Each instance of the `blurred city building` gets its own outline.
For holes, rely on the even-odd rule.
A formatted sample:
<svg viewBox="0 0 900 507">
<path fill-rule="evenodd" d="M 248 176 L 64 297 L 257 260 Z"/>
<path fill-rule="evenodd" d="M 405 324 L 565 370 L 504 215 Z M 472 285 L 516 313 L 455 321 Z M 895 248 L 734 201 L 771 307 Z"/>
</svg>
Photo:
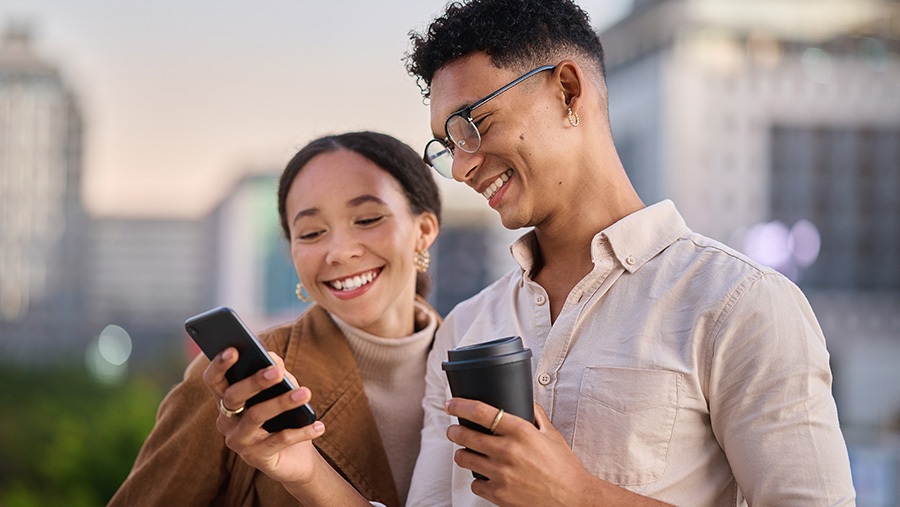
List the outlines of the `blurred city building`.
<svg viewBox="0 0 900 507">
<path fill-rule="evenodd" d="M 82 329 L 85 247 L 85 232 L 86 219 L 81 200 L 82 154 L 82 119 L 76 98 L 53 65 L 41 59 L 33 50 L 28 25 L 9 24 L 0 43 L 0 355 L 3 359 L 33 362 L 51 361 L 71 351 L 73 347 L 83 345 Z"/>
<path fill-rule="evenodd" d="M 646 203 L 671 198 L 694 230 L 722 241 L 785 273 L 803 288 L 819 318 L 832 355 L 835 395 L 851 453 L 861 505 L 900 505 L 900 369 L 895 365 L 900 356 L 900 2 L 879 0 L 636 0 L 633 12 L 600 36 L 606 50 L 612 129 L 624 165 Z"/>
<path fill-rule="evenodd" d="M 210 221 L 203 219 L 145 219 L 105 217 L 93 219 L 90 226 L 89 259 L 86 265 L 89 280 L 85 288 L 85 313 L 86 335 L 93 339 L 108 325 L 117 325 L 125 330 L 131 343 L 132 365 L 136 367 L 147 366 L 167 360 L 183 361 L 188 343 L 182 324 L 187 317 L 208 309 L 212 297 L 213 267 L 212 260 L 216 258 Z"/>
<path fill-rule="evenodd" d="M 260 331 L 271 326 L 295 319 L 308 306 L 296 297 L 295 290 L 298 280 L 291 258 L 288 244 L 282 234 L 277 209 L 277 173 L 248 175 L 235 184 L 208 218 L 212 232 L 209 257 L 213 272 L 209 307 L 224 305 L 233 308 L 252 330 Z"/>
</svg>

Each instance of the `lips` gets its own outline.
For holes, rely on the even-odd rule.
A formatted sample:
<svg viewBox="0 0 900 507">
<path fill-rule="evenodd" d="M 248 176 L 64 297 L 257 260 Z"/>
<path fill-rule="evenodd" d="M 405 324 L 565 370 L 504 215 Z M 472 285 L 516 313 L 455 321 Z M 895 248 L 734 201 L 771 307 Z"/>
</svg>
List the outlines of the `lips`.
<svg viewBox="0 0 900 507">
<path fill-rule="evenodd" d="M 481 194 L 485 199 L 490 200 L 509 179 L 512 175 L 513 171 L 510 169 L 503 173 L 485 189 Z"/>
<path fill-rule="evenodd" d="M 335 290 L 347 292 L 355 290 L 365 286 L 371 283 L 377 278 L 381 271 L 381 268 L 379 268 L 359 273 L 351 276 L 324 282 Z"/>
</svg>

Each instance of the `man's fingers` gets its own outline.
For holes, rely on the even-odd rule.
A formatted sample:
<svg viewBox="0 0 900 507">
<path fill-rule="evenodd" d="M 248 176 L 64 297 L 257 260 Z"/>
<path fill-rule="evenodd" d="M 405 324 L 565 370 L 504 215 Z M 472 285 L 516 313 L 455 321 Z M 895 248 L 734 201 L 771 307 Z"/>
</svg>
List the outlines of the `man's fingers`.
<svg viewBox="0 0 900 507">
<path fill-rule="evenodd" d="M 461 448 L 454 451 L 454 461 L 459 467 L 467 469 L 486 477 L 490 478 L 494 474 L 492 465 L 490 460 L 484 455 L 467 448 Z"/>
<path fill-rule="evenodd" d="M 445 404 L 445 409 L 448 414 L 470 421 L 487 429 L 493 428 L 496 435 L 502 433 L 501 428 L 504 424 L 504 419 L 510 419 L 517 416 L 505 413 L 500 414 L 499 409 L 480 401 L 461 398 L 453 398 Z"/>
<path fill-rule="evenodd" d="M 534 403 L 535 424 L 540 432 L 546 435 L 551 439 L 557 442 L 569 446 L 562 435 L 553 425 L 543 408 L 539 404 Z"/>
<path fill-rule="evenodd" d="M 539 429 L 543 429 L 551 425 L 551 422 L 549 418 L 546 413 L 540 405 L 536 403 L 533 404 L 533 409 L 535 417 L 535 424 Z"/>
</svg>

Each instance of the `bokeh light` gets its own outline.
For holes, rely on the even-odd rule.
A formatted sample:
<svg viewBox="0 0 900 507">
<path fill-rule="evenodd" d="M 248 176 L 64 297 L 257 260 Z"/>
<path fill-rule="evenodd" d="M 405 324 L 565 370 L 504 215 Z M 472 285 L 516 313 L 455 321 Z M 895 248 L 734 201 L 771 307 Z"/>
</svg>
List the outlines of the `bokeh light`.
<svg viewBox="0 0 900 507">
<path fill-rule="evenodd" d="M 801 60 L 803 71 L 805 75 L 810 81 L 820 84 L 827 84 L 832 81 L 834 73 L 834 64 L 831 55 L 822 48 L 812 47 L 805 50 L 802 55 Z"/>
<path fill-rule="evenodd" d="M 869 37 L 861 39 L 859 51 L 866 66 L 871 70 L 877 72 L 884 72 L 887 66 L 889 55 L 888 49 L 882 41 Z"/>
<path fill-rule="evenodd" d="M 803 268 L 810 266 L 817 258 L 819 254 L 821 245 L 821 238 L 818 229 L 809 220 L 800 220 L 792 226 L 788 240 L 788 247 L 797 263 Z"/>
<path fill-rule="evenodd" d="M 750 257 L 758 262 L 777 269 L 787 263 L 791 255 L 788 244 L 790 232 L 787 226 L 779 220 L 755 225 L 748 230 L 744 238 L 744 252 Z"/>
<path fill-rule="evenodd" d="M 127 365 L 132 349 L 132 339 L 125 329 L 116 325 L 108 325 L 97 338 L 90 343 L 85 354 L 85 364 L 90 375 L 100 383 L 117 383 L 123 380 L 127 372 Z"/>
<path fill-rule="evenodd" d="M 795 282 L 800 282 L 803 271 L 813 264 L 818 257 L 821 246 L 821 238 L 818 228 L 808 220 L 802 219 L 790 227 L 779 221 L 756 224 L 745 231 L 739 230 L 732 235 L 732 244 L 740 245 L 740 249 L 749 257 L 759 263 L 777 270 Z"/>
<path fill-rule="evenodd" d="M 121 327 L 116 325 L 108 325 L 101 333 L 98 339 L 98 347 L 100 355 L 107 361 L 115 365 L 122 365 L 129 359 L 132 349 L 132 343 L 131 338 L 127 331 Z"/>
</svg>

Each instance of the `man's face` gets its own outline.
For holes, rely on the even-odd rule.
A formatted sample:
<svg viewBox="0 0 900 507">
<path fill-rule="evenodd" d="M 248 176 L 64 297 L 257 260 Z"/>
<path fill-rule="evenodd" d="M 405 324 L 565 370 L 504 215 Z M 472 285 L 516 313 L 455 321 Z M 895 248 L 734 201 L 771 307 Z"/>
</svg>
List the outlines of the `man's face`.
<svg viewBox="0 0 900 507">
<path fill-rule="evenodd" d="M 503 224 L 510 229 L 539 225 L 562 200 L 553 191 L 560 181 L 558 176 L 562 143 L 558 135 L 564 124 L 566 111 L 561 92 L 555 92 L 552 83 L 553 71 L 537 74 L 473 110 L 471 116 L 481 135 L 481 147 L 474 153 L 467 153 L 458 148 L 454 150 L 453 178 L 465 183 L 485 198 L 490 206 L 500 213 Z M 436 72 L 431 84 L 431 129 L 436 138 L 446 138 L 445 120 L 453 113 L 480 100 L 519 76 L 515 71 L 495 67 L 485 53 L 474 53 L 447 64 Z"/>
</svg>

